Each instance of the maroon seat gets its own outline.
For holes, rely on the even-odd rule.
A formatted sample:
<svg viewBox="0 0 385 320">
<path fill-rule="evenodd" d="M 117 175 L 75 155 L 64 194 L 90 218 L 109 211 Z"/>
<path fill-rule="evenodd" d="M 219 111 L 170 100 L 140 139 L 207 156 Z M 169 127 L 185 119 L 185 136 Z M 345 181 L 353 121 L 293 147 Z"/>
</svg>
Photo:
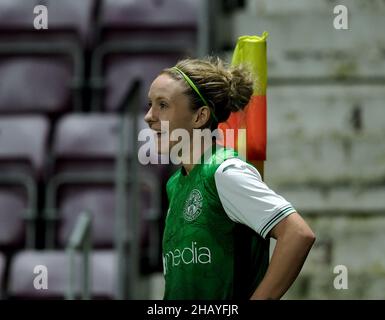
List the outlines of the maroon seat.
<svg viewBox="0 0 385 320">
<path fill-rule="evenodd" d="M 98 54 L 95 53 L 91 75 L 94 91 L 92 107 L 97 110 L 117 111 L 124 102 L 125 96 L 137 79 L 141 84 L 140 98 L 141 110 L 145 109 L 147 105 L 147 92 L 152 81 L 164 68 L 172 66 L 181 58 L 194 55 L 196 50 L 197 36 L 197 0 L 135 0 L 131 1 L 105 0 L 102 6 L 99 30 L 101 30 L 99 42 Z"/>
<path fill-rule="evenodd" d="M 57 173 L 69 171 L 71 172 L 110 171 L 114 171 L 115 160 L 119 147 L 119 134 L 120 116 L 115 114 L 92 113 L 88 114 L 70 114 L 61 118 L 56 127 L 54 136 L 53 155 L 55 158 L 55 170 Z M 132 133 L 133 121 L 130 116 L 126 121 L 129 136 L 126 137 L 126 156 L 128 160 L 132 159 L 137 157 L 137 153 L 133 151 L 133 136 L 136 140 L 138 133 Z M 138 130 L 148 128 L 148 126 L 144 121 L 144 114 L 138 115 Z"/>
<path fill-rule="evenodd" d="M 96 0 L 72 0 L 60 1 L 50 0 L 44 1 L 48 11 L 48 30 L 35 30 L 33 23 L 36 16 L 33 9 L 42 2 L 33 0 L 16 0 L 14 1 L 0 1 L 0 83 L 0 113 L 44 113 L 56 115 L 74 108 L 81 109 L 81 98 L 79 89 L 84 81 L 83 68 L 83 49 L 87 47 L 94 29 L 92 24 L 95 5 Z"/>
<path fill-rule="evenodd" d="M 63 251 L 47 251 L 24 251 L 18 254 L 12 259 L 11 263 L 9 279 L 8 294 L 10 298 L 21 299 L 63 299 L 65 292 L 68 288 L 69 278 L 69 263 L 68 255 Z M 104 299 L 111 299 L 116 293 L 115 281 L 114 276 L 116 272 L 116 258 L 114 252 L 110 250 L 107 251 L 99 250 L 92 254 L 90 258 L 91 270 L 91 278 L 93 298 Z M 48 275 L 47 289 L 36 289 L 34 286 L 34 280 L 38 275 L 38 273 L 33 273 L 35 266 L 46 266 Z M 75 286 L 74 290 L 77 298 L 79 297 L 81 290 L 80 286 L 82 278 L 82 261 L 78 255 L 75 261 Z"/>
<path fill-rule="evenodd" d="M 96 0 L 68 0 L 64 1 L 46 0 L 44 2 L 36 0 L 14 0 L 12 1 L 0 1 L 0 36 L 4 38 L 14 40 L 14 37 L 33 40 L 37 38 L 53 40 L 61 39 L 74 40 L 78 41 L 84 44 L 88 43 L 91 37 L 93 31 L 93 25 L 94 11 L 96 7 Z M 43 5 L 47 7 L 48 15 L 48 29 L 42 30 L 38 33 L 34 28 L 33 22 L 38 13 L 34 13 L 34 8 L 39 5 Z"/>
<path fill-rule="evenodd" d="M 198 14 L 198 7 L 199 1 L 193 0 L 135 0 L 131 1 L 109 0 L 104 0 L 103 2 L 100 22 L 104 38 L 111 39 L 119 39 L 123 35 L 132 39 L 133 41 L 147 39 L 161 41 L 168 43 L 178 40 L 190 46 L 196 43 Z"/>
<path fill-rule="evenodd" d="M 2 115 L 0 118 L 0 163 L 1 173 L 8 172 L 15 170 L 32 176 L 38 179 L 42 174 L 44 163 L 47 153 L 47 148 L 49 129 L 49 122 L 45 117 L 37 115 L 9 116 Z"/>
<path fill-rule="evenodd" d="M 70 108 L 72 94 L 70 88 L 71 82 L 73 77 L 71 64 L 59 59 L 34 57 L 29 56 L 4 58 L 0 55 L 0 80 L 2 84 L 0 88 L 0 113 L 6 114 L 41 113 L 52 113 L 64 111 Z"/>
<path fill-rule="evenodd" d="M 104 77 L 105 81 L 104 98 L 103 104 L 104 110 L 112 112 L 118 110 L 123 102 L 128 91 L 136 80 L 141 82 L 139 102 L 140 100 L 140 110 L 145 111 L 148 106 L 148 91 L 152 82 L 159 73 L 164 69 L 175 65 L 179 59 L 183 56 L 180 52 L 172 53 L 161 53 L 157 52 L 151 53 L 128 54 L 124 56 L 110 58 L 106 64 Z"/>
</svg>

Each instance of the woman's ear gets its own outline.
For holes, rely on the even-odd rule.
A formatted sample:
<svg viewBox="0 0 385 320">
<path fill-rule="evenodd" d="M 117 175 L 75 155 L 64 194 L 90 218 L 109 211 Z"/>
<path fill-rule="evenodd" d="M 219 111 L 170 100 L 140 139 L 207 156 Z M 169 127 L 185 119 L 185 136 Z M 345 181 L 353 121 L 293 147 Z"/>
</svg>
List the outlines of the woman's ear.
<svg viewBox="0 0 385 320">
<path fill-rule="evenodd" d="M 210 117 L 210 109 L 206 106 L 202 106 L 204 107 L 201 107 L 195 112 L 193 121 L 194 121 L 193 125 L 194 129 L 196 129 L 204 127 L 207 122 L 209 121 Z"/>
</svg>

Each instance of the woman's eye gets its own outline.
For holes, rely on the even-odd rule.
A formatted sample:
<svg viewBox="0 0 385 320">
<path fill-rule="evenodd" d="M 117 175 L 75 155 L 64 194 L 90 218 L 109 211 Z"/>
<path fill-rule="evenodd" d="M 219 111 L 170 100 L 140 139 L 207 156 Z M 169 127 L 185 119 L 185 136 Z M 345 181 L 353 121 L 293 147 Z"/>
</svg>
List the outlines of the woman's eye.
<svg viewBox="0 0 385 320">
<path fill-rule="evenodd" d="M 160 108 L 163 109 L 167 107 L 167 104 L 163 102 L 160 103 Z"/>
</svg>

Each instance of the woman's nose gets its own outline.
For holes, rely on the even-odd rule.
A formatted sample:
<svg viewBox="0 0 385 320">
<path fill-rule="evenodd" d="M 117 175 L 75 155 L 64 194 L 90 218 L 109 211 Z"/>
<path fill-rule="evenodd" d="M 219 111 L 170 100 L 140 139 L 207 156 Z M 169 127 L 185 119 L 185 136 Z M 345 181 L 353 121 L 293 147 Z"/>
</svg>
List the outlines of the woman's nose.
<svg viewBox="0 0 385 320">
<path fill-rule="evenodd" d="M 152 108 L 152 106 L 147 112 L 144 118 L 144 119 L 147 124 L 151 124 L 149 123 L 156 121 L 154 120 L 154 116 Z"/>
</svg>

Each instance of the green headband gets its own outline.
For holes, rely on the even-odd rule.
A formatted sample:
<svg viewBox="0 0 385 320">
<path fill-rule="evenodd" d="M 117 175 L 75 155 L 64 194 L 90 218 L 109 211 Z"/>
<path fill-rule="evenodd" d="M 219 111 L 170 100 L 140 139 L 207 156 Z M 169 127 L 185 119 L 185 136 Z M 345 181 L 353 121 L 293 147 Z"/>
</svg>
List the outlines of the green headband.
<svg viewBox="0 0 385 320">
<path fill-rule="evenodd" d="M 177 67 L 175 65 L 172 69 L 176 70 L 177 71 L 182 75 L 185 80 L 189 85 L 198 95 L 204 104 L 205 105 L 210 109 L 211 113 L 211 114 L 217 123 L 218 123 L 218 120 L 215 115 L 212 109 L 205 99 L 199 91 L 197 87 L 189 77 L 181 70 Z"/>
</svg>

